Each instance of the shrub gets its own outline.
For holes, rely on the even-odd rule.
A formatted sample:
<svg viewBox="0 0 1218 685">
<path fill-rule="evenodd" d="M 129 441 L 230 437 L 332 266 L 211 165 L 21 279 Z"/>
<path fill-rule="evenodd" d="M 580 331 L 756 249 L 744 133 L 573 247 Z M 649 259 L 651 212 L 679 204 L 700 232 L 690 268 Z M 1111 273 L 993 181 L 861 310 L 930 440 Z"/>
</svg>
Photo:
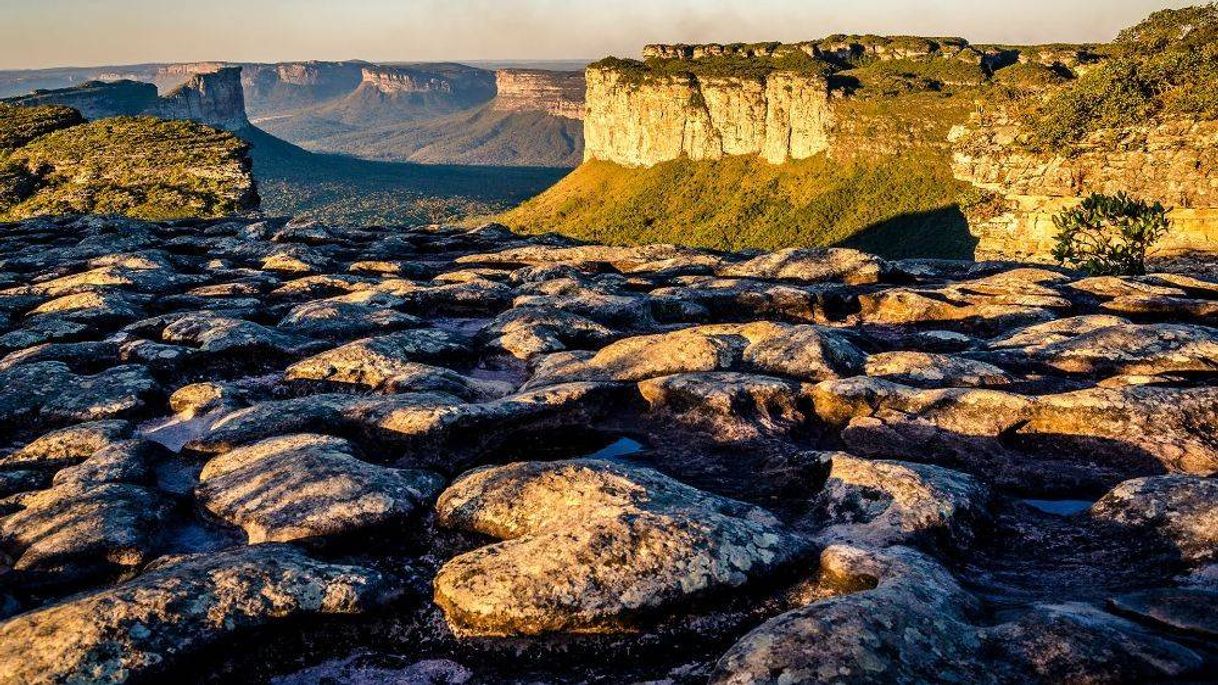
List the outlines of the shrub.
<svg viewBox="0 0 1218 685">
<path fill-rule="evenodd" d="M 1084 200 L 1079 207 L 1063 211 L 1054 217 L 1054 223 L 1059 229 L 1053 254 L 1060 264 L 1082 269 L 1093 275 L 1140 275 L 1145 273 L 1145 263 L 1148 249 L 1170 229 L 1170 221 L 1167 217 L 1167 210 L 1159 202 L 1152 205 L 1121 192 L 1113 195 L 1094 194 Z"/>
</svg>

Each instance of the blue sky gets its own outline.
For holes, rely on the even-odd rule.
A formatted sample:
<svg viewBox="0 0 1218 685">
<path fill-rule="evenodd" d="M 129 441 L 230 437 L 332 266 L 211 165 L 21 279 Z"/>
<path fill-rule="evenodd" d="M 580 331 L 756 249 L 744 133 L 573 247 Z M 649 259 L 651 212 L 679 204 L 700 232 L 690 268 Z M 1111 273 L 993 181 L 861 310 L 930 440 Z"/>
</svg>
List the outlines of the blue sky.
<svg viewBox="0 0 1218 685">
<path fill-rule="evenodd" d="M 250 61 L 363 58 L 375 61 L 592 58 L 606 55 L 633 56 L 648 42 L 718 42 L 811 39 L 838 32 L 960 35 L 976 42 L 1026 43 L 1102 41 L 1154 10 L 1196 3 L 1155 0 L 1026 0 L 1002 2 L 959 0 L 342 0 L 0 0 L 0 68 L 12 68 L 215 59 Z"/>
</svg>

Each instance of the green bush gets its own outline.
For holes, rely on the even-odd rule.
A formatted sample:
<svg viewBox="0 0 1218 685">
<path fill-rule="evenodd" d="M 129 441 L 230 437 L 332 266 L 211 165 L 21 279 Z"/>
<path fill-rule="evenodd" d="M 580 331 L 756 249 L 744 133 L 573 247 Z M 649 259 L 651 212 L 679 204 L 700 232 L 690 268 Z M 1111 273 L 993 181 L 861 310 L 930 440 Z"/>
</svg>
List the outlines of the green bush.
<svg viewBox="0 0 1218 685">
<path fill-rule="evenodd" d="M 1079 207 L 1063 211 L 1054 217 L 1054 223 L 1059 229 L 1053 254 L 1060 264 L 1082 269 L 1093 275 L 1140 275 L 1145 273 L 1146 256 L 1150 247 L 1169 231 L 1170 225 L 1166 210 L 1160 203 L 1150 204 L 1121 192 L 1115 195 L 1094 194 L 1084 200 Z"/>
</svg>

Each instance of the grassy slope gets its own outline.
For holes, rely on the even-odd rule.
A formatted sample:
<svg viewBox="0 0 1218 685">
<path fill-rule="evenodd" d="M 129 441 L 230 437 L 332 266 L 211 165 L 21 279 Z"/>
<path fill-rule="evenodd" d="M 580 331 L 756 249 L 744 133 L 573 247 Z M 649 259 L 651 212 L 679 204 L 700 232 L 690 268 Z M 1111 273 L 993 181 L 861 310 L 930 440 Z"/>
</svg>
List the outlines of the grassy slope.
<svg viewBox="0 0 1218 685">
<path fill-rule="evenodd" d="M 254 170 L 265 213 L 361 223 L 401 224 L 442 222 L 498 212 L 540 192 L 561 178 L 569 170 L 542 168 L 485 168 L 458 166 L 440 166 L 366 161 L 344 156 L 312 153 L 251 127 L 240 134 L 253 145 Z"/>
<path fill-rule="evenodd" d="M 629 169 L 605 162 L 586 163 L 550 190 L 499 218 L 511 227 L 528 232 L 557 231 L 580 238 L 615 243 L 675 242 L 721 249 L 775 249 L 794 246 L 852 245 L 890 256 L 931 256 L 971 258 L 974 244 L 960 206 L 975 200 L 970 185 L 953 179 L 946 137 L 951 125 L 963 121 L 972 109 L 976 89 L 867 96 L 866 83 L 883 75 L 854 70 L 865 89 L 856 97 L 836 102 L 838 118 L 846 124 L 837 134 L 834 157 L 824 155 L 774 166 L 754 156 L 731 157 L 718 161 L 676 160 L 646 169 Z M 900 145 L 902 151 L 868 149 L 878 141 Z"/>
</svg>

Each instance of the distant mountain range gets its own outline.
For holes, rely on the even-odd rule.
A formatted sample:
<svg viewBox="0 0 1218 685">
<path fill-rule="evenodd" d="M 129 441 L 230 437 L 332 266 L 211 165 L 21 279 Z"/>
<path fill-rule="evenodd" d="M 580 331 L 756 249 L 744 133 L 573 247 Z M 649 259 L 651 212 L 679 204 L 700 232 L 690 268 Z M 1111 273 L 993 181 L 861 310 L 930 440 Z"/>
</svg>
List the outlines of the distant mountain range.
<svg viewBox="0 0 1218 685">
<path fill-rule="evenodd" d="M 558 167 L 574 167 L 582 157 L 583 80 L 580 62 L 480 63 L 479 67 L 453 63 L 411 63 L 377 64 L 361 61 L 326 62 L 308 61 L 269 64 L 257 63 L 206 62 L 0 72 L 0 97 L 20 96 L 47 99 L 32 91 L 70 88 L 83 97 L 82 84 L 132 82 L 154 85 L 164 95 L 200 76 L 240 66 L 245 111 L 254 124 L 280 138 L 317 152 L 334 152 L 383 161 L 417 161 L 422 163 Z M 125 97 L 142 102 L 127 107 L 132 113 L 146 111 L 154 94 L 128 84 Z M 118 90 L 109 90 L 108 97 L 118 97 Z"/>
</svg>

